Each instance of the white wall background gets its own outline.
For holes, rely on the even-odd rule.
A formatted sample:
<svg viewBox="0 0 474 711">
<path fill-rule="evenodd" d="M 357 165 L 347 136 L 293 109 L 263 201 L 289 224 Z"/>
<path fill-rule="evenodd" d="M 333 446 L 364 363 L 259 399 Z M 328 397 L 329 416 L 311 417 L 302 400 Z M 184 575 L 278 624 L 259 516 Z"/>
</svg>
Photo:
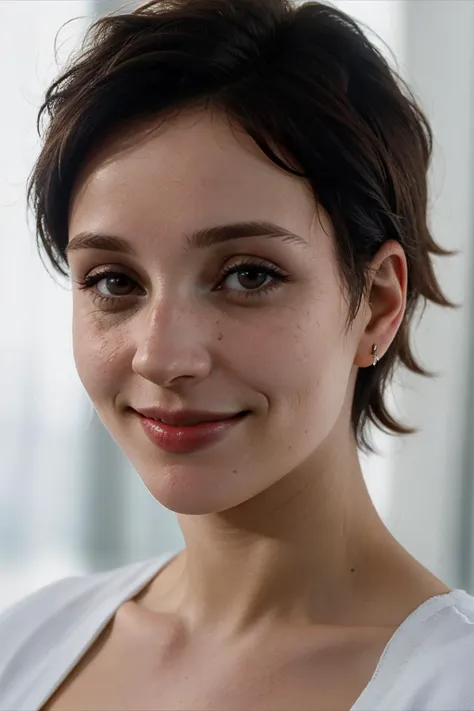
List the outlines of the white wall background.
<svg viewBox="0 0 474 711">
<path fill-rule="evenodd" d="M 104 569 L 179 548 L 183 542 L 174 514 L 157 504 L 96 417 L 75 371 L 71 342 L 71 298 L 69 284 L 47 274 L 37 255 L 31 216 L 26 223 L 25 182 L 40 146 L 34 123 L 44 90 L 57 72 L 54 56 L 55 35 L 66 21 L 83 16 L 62 29 L 57 39 L 59 66 L 79 40 L 94 13 L 137 4 L 84 0 L 0 0 L 0 74 L 4 99 L 0 119 L 0 389 L 3 405 L 0 411 L 0 609 L 34 589 L 63 576 Z M 472 250 L 473 214 L 470 197 L 474 187 L 473 138 L 474 4 L 472 0 L 340 0 L 334 4 L 370 26 L 395 52 L 400 71 L 414 88 L 430 118 L 437 142 L 432 176 L 433 196 L 432 227 L 442 245 L 463 250 L 460 256 L 438 262 L 441 281 L 449 297 L 465 305 L 455 313 L 429 309 L 415 339 L 424 364 L 442 373 L 437 380 L 403 377 L 394 394 L 399 412 L 424 430 L 419 434 L 399 441 L 380 435 L 376 440 L 383 454 L 363 461 L 365 476 L 377 507 L 395 536 L 424 564 L 451 585 L 474 590 L 472 570 L 472 458 L 467 442 L 473 422 L 471 396 L 474 391 L 470 367 L 472 347 Z"/>
</svg>

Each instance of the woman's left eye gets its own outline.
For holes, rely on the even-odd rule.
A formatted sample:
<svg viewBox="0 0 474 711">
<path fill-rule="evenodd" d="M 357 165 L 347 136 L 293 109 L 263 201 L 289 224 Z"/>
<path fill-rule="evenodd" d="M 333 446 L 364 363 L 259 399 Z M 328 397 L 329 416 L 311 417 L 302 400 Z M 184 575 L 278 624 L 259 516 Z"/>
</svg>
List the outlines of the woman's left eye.
<svg viewBox="0 0 474 711">
<path fill-rule="evenodd" d="M 264 260 L 257 263 L 253 261 L 248 261 L 226 267 L 218 285 L 214 290 L 219 291 L 224 289 L 223 283 L 232 284 L 225 289 L 235 298 L 259 298 L 278 287 L 280 283 L 289 280 L 289 276 L 273 265 L 268 265 Z M 121 289 L 136 283 L 132 278 L 121 272 L 113 271 L 103 271 L 75 281 L 78 286 L 79 290 L 86 291 L 94 289 L 92 296 L 93 300 L 103 304 L 110 304 L 130 297 L 131 293 L 110 295 L 102 293 L 97 287 L 100 282 L 109 283 L 106 289 Z M 116 283 L 112 288 L 112 282 Z M 265 283 L 270 278 L 270 282 Z"/>
<path fill-rule="evenodd" d="M 258 298 L 263 296 L 270 291 L 278 287 L 280 283 L 289 280 L 289 276 L 281 271 L 273 265 L 271 266 L 264 261 L 257 263 L 253 261 L 249 261 L 224 268 L 224 277 L 221 283 L 226 282 L 231 282 L 234 276 L 233 284 L 229 291 L 237 295 L 237 298 Z M 265 284 L 265 281 L 270 277 L 270 283 Z M 218 286 L 216 290 L 221 290 L 223 286 Z M 241 291 L 238 287 L 242 287 Z"/>
</svg>

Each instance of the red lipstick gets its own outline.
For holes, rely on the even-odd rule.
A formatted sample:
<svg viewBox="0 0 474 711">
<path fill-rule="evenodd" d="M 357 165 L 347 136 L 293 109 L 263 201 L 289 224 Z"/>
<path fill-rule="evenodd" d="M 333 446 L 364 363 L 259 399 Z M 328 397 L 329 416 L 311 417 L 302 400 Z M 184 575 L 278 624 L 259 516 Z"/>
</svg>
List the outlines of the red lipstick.
<svg viewBox="0 0 474 711">
<path fill-rule="evenodd" d="M 137 412 L 142 426 L 146 435 L 150 441 L 168 453 L 180 454 L 189 453 L 211 445 L 219 441 L 234 427 L 248 415 L 250 411 L 244 411 L 234 415 L 222 416 L 222 414 L 200 413 L 205 419 L 198 422 L 199 414 L 195 411 L 191 413 L 183 411 L 180 415 L 166 415 L 167 423 L 142 414 L 142 412 Z M 211 416 L 220 417 L 220 419 L 209 420 Z M 170 424 L 170 420 L 178 421 L 181 423 Z M 181 424 L 186 420 L 193 424 Z"/>
</svg>

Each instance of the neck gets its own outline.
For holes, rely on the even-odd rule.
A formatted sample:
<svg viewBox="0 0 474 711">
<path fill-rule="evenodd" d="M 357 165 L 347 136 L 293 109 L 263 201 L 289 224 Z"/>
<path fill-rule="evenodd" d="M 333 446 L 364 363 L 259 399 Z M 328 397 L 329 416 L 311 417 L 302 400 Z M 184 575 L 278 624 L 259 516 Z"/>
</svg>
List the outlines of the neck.
<svg viewBox="0 0 474 711">
<path fill-rule="evenodd" d="M 338 447 L 328 442 L 325 452 L 310 459 L 270 488 L 235 508 L 218 513 L 195 516 L 178 515 L 186 545 L 185 549 L 170 566 L 175 568 L 169 578 L 168 597 L 190 631 L 207 630 L 227 639 L 277 624 L 372 624 L 379 617 L 379 624 L 387 624 L 383 608 L 378 607 L 380 600 L 389 600 L 400 593 L 400 575 L 407 577 L 408 569 L 418 577 L 423 569 L 393 538 L 378 516 L 365 485 L 354 441 L 350 440 L 344 447 L 337 437 Z M 408 614 L 404 608 L 399 619 L 396 612 L 390 622 L 397 625 Z"/>
</svg>

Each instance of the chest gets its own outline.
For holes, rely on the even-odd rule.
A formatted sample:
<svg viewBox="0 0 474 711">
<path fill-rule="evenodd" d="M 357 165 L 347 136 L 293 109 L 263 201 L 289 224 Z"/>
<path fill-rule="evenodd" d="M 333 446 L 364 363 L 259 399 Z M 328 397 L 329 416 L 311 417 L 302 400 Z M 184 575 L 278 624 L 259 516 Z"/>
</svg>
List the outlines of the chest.
<svg viewBox="0 0 474 711">
<path fill-rule="evenodd" d="M 170 640 L 162 645 L 147 643 L 124 629 L 116 629 L 112 620 L 40 711 L 179 711 L 189 710 L 249 711 L 280 711 L 284 709 L 297 709 L 301 711 L 349 711 L 370 680 L 389 636 L 383 634 L 359 644 L 349 644 L 346 649 L 338 644 L 315 650 L 303 648 L 296 653 L 282 646 L 266 647 L 225 655 L 208 645 L 177 652 Z"/>
</svg>

